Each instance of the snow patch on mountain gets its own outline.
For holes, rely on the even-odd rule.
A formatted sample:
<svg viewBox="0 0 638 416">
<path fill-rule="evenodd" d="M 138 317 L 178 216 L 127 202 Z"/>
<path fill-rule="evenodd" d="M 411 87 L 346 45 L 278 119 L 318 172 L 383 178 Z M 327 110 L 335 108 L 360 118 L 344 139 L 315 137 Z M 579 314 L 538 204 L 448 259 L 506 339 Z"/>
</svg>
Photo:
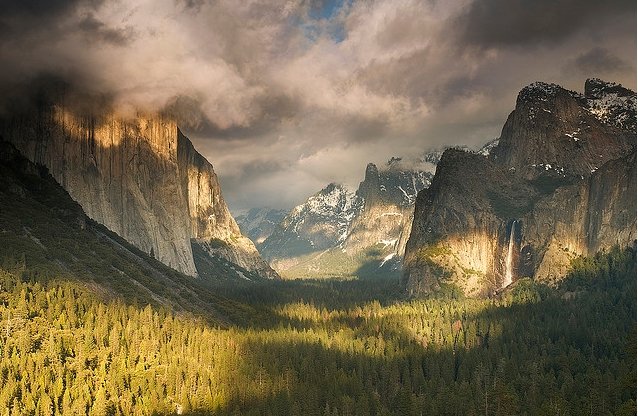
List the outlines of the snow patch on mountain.
<svg viewBox="0 0 638 416">
<path fill-rule="evenodd" d="M 486 157 L 490 155 L 491 151 L 498 146 L 499 142 L 499 138 L 497 138 L 487 143 L 477 150 L 476 153 Z"/>
<path fill-rule="evenodd" d="M 331 230 L 337 236 L 337 243 L 344 241 L 348 234 L 348 229 L 353 219 L 361 210 L 363 206 L 363 200 L 357 195 L 344 186 L 339 184 L 331 183 L 325 188 L 309 198 L 306 202 L 295 207 L 281 224 L 285 232 L 293 232 L 298 235 L 302 225 L 311 222 L 328 224 Z M 311 239 L 309 243 L 314 244 Z"/>
<path fill-rule="evenodd" d="M 594 78 L 586 80 L 585 91 L 585 97 L 588 108 L 590 112 L 603 123 L 636 133 L 636 94 L 616 83 L 603 81 L 599 79 Z"/>
</svg>

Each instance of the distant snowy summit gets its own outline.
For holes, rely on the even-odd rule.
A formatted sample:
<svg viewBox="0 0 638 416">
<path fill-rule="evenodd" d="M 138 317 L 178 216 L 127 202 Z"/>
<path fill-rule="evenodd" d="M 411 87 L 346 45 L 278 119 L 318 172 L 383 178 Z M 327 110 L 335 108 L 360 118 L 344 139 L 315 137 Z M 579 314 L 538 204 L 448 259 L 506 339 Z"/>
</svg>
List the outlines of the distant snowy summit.
<svg viewBox="0 0 638 416">
<path fill-rule="evenodd" d="M 244 235 L 248 236 L 255 244 L 260 245 L 268 237 L 287 214 L 287 210 L 282 210 L 270 208 L 250 208 L 252 209 L 240 211 L 235 214 L 235 219 Z"/>
<path fill-rule="evenodd" d="M 310 277 L 316 274 L 328 273 L 328 267 L 343 266 L 339 275 L 352 275 L 365 266 L 366 273 L 377 272 L 379 268 L 395 270 L 399 269 L 405 243 L 412 219 L 413 208 L 418 193 L 429 186 L 436 170 L 437 165 L 444 150 L 438 150 L 425 153 L 418 157 L 408 158 L 393 157 L 381 166 L 370 162 L 366 167 L 364 178 L 355 193 L 343 185 L 332 183 L 310 197 L 303 203 L 293 208 L 273 231 L 271 235 L 258 245 L 261 252 L 274 267 L 295 277 Z"/>
</svg>

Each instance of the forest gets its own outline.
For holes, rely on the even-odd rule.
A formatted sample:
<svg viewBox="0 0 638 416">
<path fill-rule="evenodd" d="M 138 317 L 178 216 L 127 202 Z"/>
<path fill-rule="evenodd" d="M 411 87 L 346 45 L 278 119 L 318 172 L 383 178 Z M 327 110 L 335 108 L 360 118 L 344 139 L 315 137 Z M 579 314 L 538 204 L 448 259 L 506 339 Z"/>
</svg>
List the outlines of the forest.
<svg viewBox="0 0 638 416">
<path fill-rule="evenodd" d="M 216 324 L 200 315 L 103 294 L 81 281 L 33 273 L 22 264 L 4 261 L 0 277 L 0 415 L 86 414 L 97 415 L 171 414 L 268 415 L 627 415 L 636 414 L 636 252 L 617 248 L 594 257 L 575 259 L 573 271 L 558 288 L 547 288 L 528 279 L 518 280 L 512 289 L 493 299 L 465 299 L 455 290 L 420 299 L 407 299 L 393 280 L 267 282 L 241 285 L 215 283 L 215 292 L 235 303 L 249 305 L 228 324 Z"/>
</svg>

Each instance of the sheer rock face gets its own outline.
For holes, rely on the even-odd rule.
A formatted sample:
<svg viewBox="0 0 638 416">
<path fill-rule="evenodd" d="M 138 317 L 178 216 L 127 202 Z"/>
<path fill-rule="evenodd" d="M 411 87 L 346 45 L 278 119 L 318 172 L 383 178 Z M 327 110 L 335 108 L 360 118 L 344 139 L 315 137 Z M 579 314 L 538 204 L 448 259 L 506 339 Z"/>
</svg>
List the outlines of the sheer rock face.
<svg viewBox="0 0 638 416">
<path fill-rule="evenodd" d="M 357 194 L 364 202 L 362 212 L 354 218 L 344 245 L 346 253 L 354 253 L 381 244 L 385 249 L 392 248 L 391 253 L 399 258 L 403 255 L 412 222 L 414 205 L 418 191 L 428 187 L 433 176 L 431 172 L 407 169 L 401 166 L 399 162 L 390 161 L 385 169 L 380 170 L 373 164 L 368 164 L 364 180 L 359 186 Z"/>
<path fill-rule="evenodd" d="M 469 295 L 482 295 L 496 288 L 500 282 L 496 277 L 502 274 L 503 265 L 500 260 L 507 247 L 507 240 L 509 235 L 508 220 L 523 213 L 538 196 L 538 192 L 511 172 L 481 155 L 450 148 L 444 153 L 430 187 L 419 194 L 416 203 L 413 224 L 404 259 L 404 276 L 409 291 L 414 293 L 436 290 L 442 282 L 450 280 L 461 287 Z"/>
<path fill-rule="evenodd" d="M 622 157 L 635 147 L 636 126 L 635 122 L 636 94 L 614 84 L 589 79 L 586 84 L 587 96 L 563 89 L 555 84 L 535 83 L 526 87 L 519 93 L 515 109 L 509 116 L 503 128 L 498 146 L 492 151 L 491 156 L 502 165 L 516 169 L 519 175 L 529 179 L 550 175 L 558 177 L 573 176 L 587 176 L 607 162 Z M 633 122 L 627 114 L 634 114 Z"/>
<path fill-rule="evenodd" d="M 239 240 L 237 262 L 244 260 L 253 266 L 269 269 L 260 258 L 252 243 L 245 242 L 221 195 L 221 190 L 212 165 L 194 149 L 191 142 L 181 133 L 173 120 L 159 116 L 139 116 L 132 120 L 124 120 L 113 115 L 78 115 L 59 105 L 40 105 L 38 111 L 30 112 L 1 121 L 0 128 L 2 136 L 13 144 L 28 158 L 47 167 L 53 176 L 83 208 L 89 217 L 103 224 L 133 244 L 173 268 L 191 276 L 197 275 L 191 248 L 191 238 L 196 242 L 217 239 L 233 243 Z"/>
<path fill-rule="evenodd" d="M 355 194 L 341 185 L 331 184 L 291 211 L 260 247 L 262 253 L 280 273 L 296 277 L 315 277 L 319 275 L 347 276 L 394 272 L 400 267 L 400 262 L 411 225 L 414 203 L 418 191 L 428 186 L 433 175 L 428 171 L 406 166 L 398 158 L 394 158 L 380 169 L 372 163 L 367 165 L 365 177 Z M 434 167 L 436 161 L 421 161 L 421 167 Z"/>
<path fill-rule="evenodd" d="M 617 244 L 624 246 L 634 244 L 636 236 L 635 94 L 617 85 L 588 79 L 585 96 L 565 90 L 555 85 L 537 83 L 525 88 L 519 95 L 516 108 L 507 120 L 497 146 L 485 157 L 449 149 L 443 156 L 430 188 L 420 193 L 416 202 L 415 217 L 404 260 L 404 283 L 410 293 L 429 292 L 446 283 L 453 283 L 472 296 L 488 295 L 502 288 L 506 269 L 506 260 L 511 234 L 514 248 L 513 279 L 528 276 L 554 284 L 568 271 L 570 260 L 579 255 L 589 255 Z M 613 102 L 611 109 L 599 104 Z M 608 115 L 620 114 L 621 121 Z M 633 105 L 633 112 L 625 111 Z"/>
<path fill-rule="evenodd" d="M 552 283 L 558 281 L 568 271 L 572 258 L 579 255 L 591 255 L 615 245 L 623 247 L 633 245 L 636 239 L 636 151 L 617 160 L 609 161 L 588 178 L 572 185 L 560 187 L 552 194 L 540 200 L 524 218 L 523 238 L 521 249 L 527 253 L 529 266 L 521 265 L 534 272 L 535 278 Z"/>
</svg>

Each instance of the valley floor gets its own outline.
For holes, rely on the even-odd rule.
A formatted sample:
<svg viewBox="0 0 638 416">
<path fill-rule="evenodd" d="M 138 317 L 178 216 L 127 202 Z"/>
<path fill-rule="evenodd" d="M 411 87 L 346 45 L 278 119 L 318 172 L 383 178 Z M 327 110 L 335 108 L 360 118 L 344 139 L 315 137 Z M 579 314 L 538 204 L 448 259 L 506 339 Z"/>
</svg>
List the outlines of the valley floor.
<svg viewBox="0 0 638 416">
<path fill-rule="evenodd" d="M 94 414 L 351 415 L 503 415 L 524 414 L 531 415 L 636 414 L 636 256 L 634 251 L 616 251 L 581 261 L 559 289 L 551 289 L 522 280 L 499 299 L 481 300 L 463 298 L 453 291 L 425 299 L 405 299 L 395 280 L 318 281 L 215 284 L 208 288 L 237 308 L 228 323 L 216 324 L 204 314 L 172 311 L 167 308 L 100 294 L 93 286 L 77 281 L 48 278 L 5 262 L 0 277 L 0 414 Z"/>
</svg>

